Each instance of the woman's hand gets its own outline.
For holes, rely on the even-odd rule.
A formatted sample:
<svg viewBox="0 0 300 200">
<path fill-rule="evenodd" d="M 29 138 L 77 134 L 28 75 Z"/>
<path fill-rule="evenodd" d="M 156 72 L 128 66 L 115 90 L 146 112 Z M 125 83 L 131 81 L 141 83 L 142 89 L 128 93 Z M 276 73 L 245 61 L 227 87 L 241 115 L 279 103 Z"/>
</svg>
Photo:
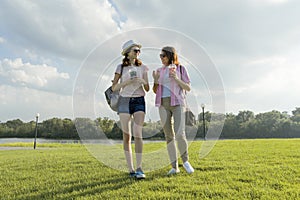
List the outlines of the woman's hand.
<svg viewBox="0 0 300 200">
<path fill-rule="evenodd" d="M 158 72 L 154 70 L 152 74 L 153 80 L 154 78 L 154 83 L 158 83 L 159 78 L 160 76 L 159 72 Z"/>
<path fill-rule="evenodd" d="M 148 84 L 147 81 L 142 78 L 136 77 L 134 78 L 132 78 L 125 81 L 121 83 L 122 87 L 124 87 L 131 84 L 135 84 L 144 85 Z"/>
<path fill-rule="evenodd" d="M 178 79 L 177 74 L 175 69 L 173 70 L 169 70 L 169 77 L 174 78 L 176 81 Z"/>
<path fill-rule="evenodd" d="M 144 85 L 148 83 L 142 78 L 136 77 L 138 78 L 133 78 L 132 81 L 135 81 L 133 82 L 137 83 L 141 85 Z"/>
<path fill-rule="evenodd" d="M 124 87 L 133 83 L 134 81 L 134 79 L 129 79 L 121 83 L 122 87 Z"/>
</svg>

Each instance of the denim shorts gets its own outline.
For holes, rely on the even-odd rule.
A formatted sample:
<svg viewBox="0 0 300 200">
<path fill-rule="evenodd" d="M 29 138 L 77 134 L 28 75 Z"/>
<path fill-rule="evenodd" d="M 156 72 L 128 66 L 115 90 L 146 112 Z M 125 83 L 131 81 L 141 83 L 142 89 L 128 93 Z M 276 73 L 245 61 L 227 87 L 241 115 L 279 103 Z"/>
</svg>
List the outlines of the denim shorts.
<svg viewBox="0 0 300 200">
<path fill-rule="evenodd" d="M 146 108 L 145 107 L 145 101 L 144 96 L 140 97 L 123 97 L 121 96 L 119 100 L 118 113 L 127 113 L 132 114 L 139 111 L 143 111 L 145 113 Z"/>
</svg>

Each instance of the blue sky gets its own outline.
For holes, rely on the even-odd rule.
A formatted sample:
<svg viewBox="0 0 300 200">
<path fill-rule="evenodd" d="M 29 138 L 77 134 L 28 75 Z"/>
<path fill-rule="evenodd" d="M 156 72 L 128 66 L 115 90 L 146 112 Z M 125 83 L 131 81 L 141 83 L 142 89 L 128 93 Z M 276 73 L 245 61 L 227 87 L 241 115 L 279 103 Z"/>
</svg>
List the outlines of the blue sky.
<svg viewBox="0 0 300 200">
<path fill-rule="evenodd" d="M 26 121 L 33 120 L 37 111 L 40 115 L 42 120 L 54 117 L 65 118 L 74 118 L 73 105 L 73 89 L 76 84 L 76 78 L 85 60 L 93 49 L 119 35 L 125 34 L 133 30 L 154 27 L 177 31 L 192 39 L 202 46 L 217 68 L 222 81 L 226 98 L 226 112 L 236 113 L 242 110 L 250 110 L 256 113 L 277 110 L 290 112 L 299 106 L 300 95 L 299 90 L 300 59 L 298 55 L 300 51 L 300 28 L 298 24 L 300 18 L 298 10 L 300 2 L 291 0 L 199 1 L 191 1 L 184 3 L 180 1 L 137 0 L 131 1 L 112 0 L 106 1 L 93 0 L 81 1 L 69 0 L 61 1 L 1 0 L 0 6 L 0 120 L 5 121 L 13 119 L 20 119 Z M 210 111 L 209 92 L 215 92 L 210 90 L 203 93 L 204 82 L 191 73 L 193 89 L 197 104 L 205 103 Z M 100 94 L 94 116 L 105 117 L 103 116 L 116 117 L 103 102 L 104 98 Z M 151 92 L 147 94 L 148 119 L 156 119 L 156 110 L 151 103 L 154 96 Z M 148 62 L 150 70 L 160 66 L 158 55 L 149 62 L 147 58 L 148 50 L 141 53 L 141 58 Z M 118 58 L 122 55 L 108 49 L 106 53 Z M 160 41 L 162 48 L 166 39 L 158 35 L 154 38 Z M 113 75 L 114 66 L 106 74 L 107 80 Z M 147 43 L 150 37 L 145 34 L 140 43 Z M 173 45 L 180 50 L 180 45 L 175 39 Z M 118 45 L 121 53 L 122 40 Z M 118 64 L 118 59 L 113 63 Z"/>
</svg>

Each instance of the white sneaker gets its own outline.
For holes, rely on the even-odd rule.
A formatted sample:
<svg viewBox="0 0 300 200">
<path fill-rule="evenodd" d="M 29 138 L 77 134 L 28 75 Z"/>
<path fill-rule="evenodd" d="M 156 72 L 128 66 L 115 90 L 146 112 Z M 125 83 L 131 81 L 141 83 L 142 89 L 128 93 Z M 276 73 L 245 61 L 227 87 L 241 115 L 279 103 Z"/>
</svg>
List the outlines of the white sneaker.
<svg viewBox="0 0 300 200">
<path fill-rule="evenodd" d="M 177 168 L 178 169 L 172 168 L 167 174 L 167 175 L 171 175 L 179 173 L 181 171 Z"/>
<path fill-rule="evenodd" d="M 192 167 L 188 161 L 187 160 L 184 164 L 183 162 L 183 166 L 184 168 L 187 172 L 188 173 L 190 174 L 194 172 L 194 168 Z"/>
</svg>

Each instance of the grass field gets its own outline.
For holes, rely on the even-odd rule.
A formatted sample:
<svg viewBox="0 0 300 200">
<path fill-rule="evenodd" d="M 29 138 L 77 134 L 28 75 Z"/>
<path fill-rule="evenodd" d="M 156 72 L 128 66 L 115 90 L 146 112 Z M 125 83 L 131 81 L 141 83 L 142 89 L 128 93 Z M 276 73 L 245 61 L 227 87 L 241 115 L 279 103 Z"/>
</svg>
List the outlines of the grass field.
<svg viewBox="0 0 300 200">
<path fill-rule="evenodd" d="M 72 145 L 68 144 L 60 145 L 50 144 L 37 145 L 37 149 L 5 150 L 0 150 L 0 199 L 119 199 L 300 199 L 300 139 L 287 140 L 273 139 L 266 140 L 234 140 L 218 141 L 211 153 L 206 158 L 200 159 L 199 152 L 202 141 L 193 142 L 189 149 L 191 163 L 195 169 L 195 173 L 188 175 L 180 165 L 181 173 L 170 177 L 166 176 L 169 167 L 146 173 L 147 179 L 142 180 L 129 179 L 127 173 L 112 169 L 107 167 L 92 156 L 83 145 L 76 144 Z M 154 148 L 157 143 L 145 144 L 145 148 Z M 12 144 L 9 146 L 28 146 L 33 144 Z"/>
</svg>

